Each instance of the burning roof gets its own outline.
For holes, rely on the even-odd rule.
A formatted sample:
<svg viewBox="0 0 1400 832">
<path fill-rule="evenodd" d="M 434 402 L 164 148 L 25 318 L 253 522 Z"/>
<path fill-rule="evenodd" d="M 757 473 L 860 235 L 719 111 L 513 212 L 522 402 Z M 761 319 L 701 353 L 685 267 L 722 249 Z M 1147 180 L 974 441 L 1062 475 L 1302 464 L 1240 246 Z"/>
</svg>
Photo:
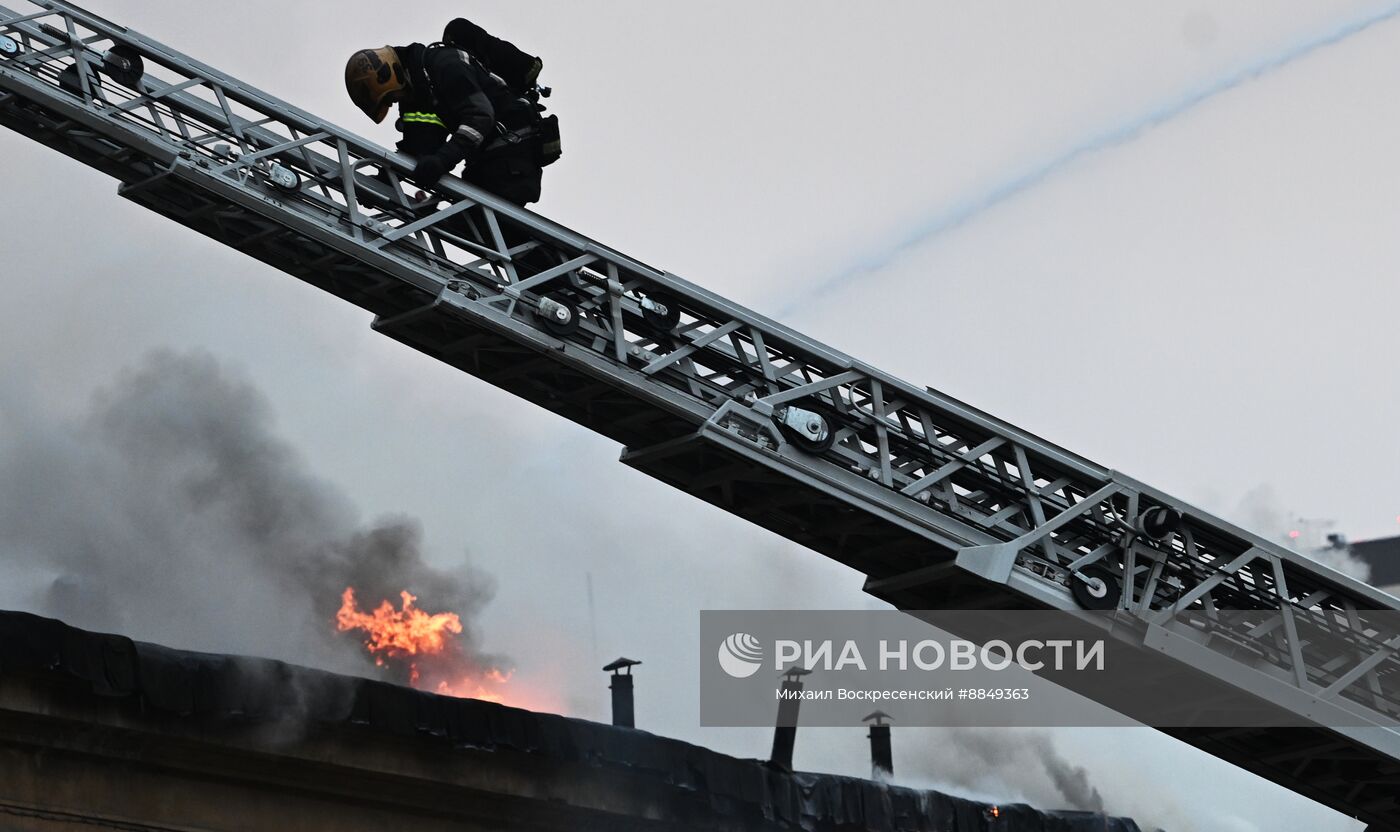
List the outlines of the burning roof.
<svg viewBox="0 0 1400 832">
<path fill-rule="evenodd" d="M 189 814 L 171 815 L 173 802 L 137 799 L 145 784 L 189 772 L 196 791 L 226 775 L 242 789 L 255 780 L 266 793 L 250 804 L 189 799 L 183 812 L 216 812 L 214 828 L 239 828 L 235 817 L 285 803 L 287 813 L 323 792 L 360 813 L 410 812 L 487 823 L 504 815 L 519 829 L 751 829 L 1066 832 L 1138 832 L 1134 822 L 1090 813 L 1043 812 L 1021 805 L 998 806 L 848 777 L 783 771 L 649 733 L 303 668 L 265 659 L 187 652 L 78 629 L 31 614 L 0 612 L 0 816 L 12 807 L 67 800 L 41 811 L 63 814 L 108 812 L 152 824 L 194 823 Z M 62 788 L 44 778 L 78 778 L 63 766 L 90 766 L 109 758 L 115 764 L 88 789 Z M 322 805 L 308 816 L 324 824 L 329 811 Z"/>
<path fill-rule="evenodd" d="M 336 621 L 338 631 L 362 634 L 365 648 L 379 667 L 397 667 L 404 681 L 412 687 L 446 695 L 519 705 L 526 704 L 525 693 L 505 689 L 514 671 L 484 665 L 469 654 L 457 639 L 464 631 L 460 616 L 454 612 L 429 613 L 415 606 L 417 597 L 405 590 L 400 592 L 401 606 L 397 608 L 387 599 L 367 613 L 359 609 L 354 588 L 348 586 L 342 594 Z"/>
</svg>

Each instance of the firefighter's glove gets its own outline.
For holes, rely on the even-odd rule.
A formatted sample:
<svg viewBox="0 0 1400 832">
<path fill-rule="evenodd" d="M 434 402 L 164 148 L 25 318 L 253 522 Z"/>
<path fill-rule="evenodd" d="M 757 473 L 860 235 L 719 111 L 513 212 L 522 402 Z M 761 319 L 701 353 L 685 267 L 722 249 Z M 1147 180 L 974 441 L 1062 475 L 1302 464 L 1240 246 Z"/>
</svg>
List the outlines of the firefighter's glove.
<svg viewBox="0 0 1400 832">
<path fill-rule="evenodd" d="M 428 188 L 434 187 L 448 171 L 449 167 L 441 158 L 434 154 L 430 154 L 418 159 L 412 174 L 411 179 L 423 187 Z"/>
</svg>

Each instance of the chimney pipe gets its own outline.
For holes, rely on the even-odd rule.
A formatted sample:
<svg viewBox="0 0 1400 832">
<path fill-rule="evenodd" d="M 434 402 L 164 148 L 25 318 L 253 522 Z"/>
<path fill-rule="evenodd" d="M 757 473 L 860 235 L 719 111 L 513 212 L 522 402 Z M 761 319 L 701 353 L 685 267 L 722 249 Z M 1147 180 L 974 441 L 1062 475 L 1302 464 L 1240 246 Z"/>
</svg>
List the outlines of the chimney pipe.
<svg viewBox="0 0 1400 832">
<path fill-rule="evenodd" d="M 782 771 L 791 772 L 800 705 L 800 695 L 804 688 L 802 677 L 812 672 L 795 666 L 785 671 L 782 675 L 784 679 L 781 686 L 782 695 L 779 700 L 778 712 L 770 761 L 771 766 Z"/>
<path fill-rule="evenodd" d="M 888 780 L 893 775 L 893 769 L 890 725 L 885 720 L 891 719 L 890 715 L 878 710 L 862 719 L 866 722 L 871 722 L 869 735 L 872 767 L 872 778 L 878 780 Z"/>
<path fill-rule="evenodd" d="M 606 665 L 603 670 L 613 674 L 610 678 L 610 689 L 612 693 L 612 724 L 619 727 L 635 728 L 633 680 L 630 668 L 642 662 L 622 657 Z"/>
</svg>

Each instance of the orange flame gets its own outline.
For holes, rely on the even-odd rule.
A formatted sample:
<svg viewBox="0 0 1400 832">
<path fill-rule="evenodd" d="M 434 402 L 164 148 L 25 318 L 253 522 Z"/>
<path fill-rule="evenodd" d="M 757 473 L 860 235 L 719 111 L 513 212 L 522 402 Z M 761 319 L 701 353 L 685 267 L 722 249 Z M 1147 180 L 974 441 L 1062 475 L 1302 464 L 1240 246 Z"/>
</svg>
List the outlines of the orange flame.
<svg viewBox="0 0 1400 832">
<path fill-rule="evenodd" d="M 459 616 L 452 612 L 429 614 L 413 606 L 417 598 L 407 591 L 401 591 L 402 609 L 397 611 L 387 599 L 371 613 L 365 614 L 358 609 L 353 588 L 347 587 L 342 594 L 342 604 L 337 614 L 337 626 L 340 631 L 362 630 L 367 634 L 366 647 L 376 658 L 410 656 L 421 654 L 434 655 L 443 652 L 449 635 L 461 634 L 462 628 Z"/>
<path fill-rule="evenodd" d="M 434 691 L 444 695 L 462 698 L 471 698 L 504 703 L 504 698 L 502 694 L 489 688 L 487 684 L 502 685 L 508 683 L 515 671 L 503 672 L 495 668 L 489 668 L 478 678 L 464 676 L 454 681 L 440 681 Z"/>
<path fill-rule="evenodd" d="M 362 612 L 357 604 L 353 587 L 347 587 L 341 595 L 342 602 L 336 616 L 337 629 L 342 632 L 357 630 L 365 634 L 363 644 L 378 665 L 406 669 L 409 685 L 451 696 L 503 702 L 509 697 L 499 688 L 509 682 L 514 671 L 503 671 L 495 667 L 477 668 L 453 640 L 464 632 L 460 617 L 454 612 L 429 613 L 413 605 L 418 598 L 407 591 L 400 592 L 401 607 L 396 609 L 390 601 L 384 600 L 371 612 Z"/>
</svg>

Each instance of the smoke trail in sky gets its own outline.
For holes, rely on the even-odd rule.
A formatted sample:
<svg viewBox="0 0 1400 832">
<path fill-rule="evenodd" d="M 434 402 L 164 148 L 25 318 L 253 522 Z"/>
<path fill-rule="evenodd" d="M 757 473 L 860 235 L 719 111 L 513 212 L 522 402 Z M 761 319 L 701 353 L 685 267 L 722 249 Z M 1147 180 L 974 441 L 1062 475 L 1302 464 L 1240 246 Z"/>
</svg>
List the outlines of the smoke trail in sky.
<svg viewBox="0 0 1400 832">
<path fill-rule="evenodd" d="M 843 271 L 819 283 L 779 311 L 778 318 L 786 317 L 828 293 L 888 265 L 905 252 L 929 240 L 958 227 L 1006 201 L 1038 185 L 1085 156 L 1129 142 L 1145 131 L 1193 110 L 1199 105 L 1245 83 L 1291 64 L 1324 47 L 1336 44 L 1400 14 L 1400 3 L 1391 3 L 1373 12 L 1302 40 L 1285 49 L 1252 62 L 1187 92 L 1176 98 L 1090 136 L 1051 158 L 954 203 L 882 250 L 872 253 Z"/>
</svg>

